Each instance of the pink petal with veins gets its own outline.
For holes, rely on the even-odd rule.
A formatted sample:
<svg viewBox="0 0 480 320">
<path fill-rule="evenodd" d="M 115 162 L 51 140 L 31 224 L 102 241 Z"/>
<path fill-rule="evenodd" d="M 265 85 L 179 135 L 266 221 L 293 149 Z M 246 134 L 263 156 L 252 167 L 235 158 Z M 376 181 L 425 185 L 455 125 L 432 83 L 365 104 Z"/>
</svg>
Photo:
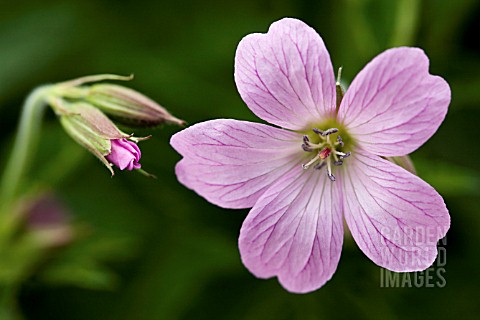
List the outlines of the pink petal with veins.
<svg viewBox="0 0 480 320">
<path fill-rule="evenodd" d="M 235 60 L 235 79 L 240 95 L 251 110 L 259 117 L 271 123 L 285 128 L 297 130 L 305 129 L 310 122 L 334 117 L 335 109 L 335 79 L 329 54 L 321 38 L 316 31 L 301 21 L 294 19 L 286 18 L 272 24 L 267 34 L 250 34 L 243 38 L 237 48 Z"/>
<path fill-rule="evenodd" d="M 376 57 L 358 74 L 345 94 L 339 109 L 338 118 L 346 127 L 348 131 L 364 149 L 382 156 L 401 156 L 411 153 L 428 140 L 436 131 L 444 119 L 450 102 L 450 89 L 445 80 L 440 77 L 429 74 L 429 61 L 422 49 L 402 47 L 387 50 Z"/>
<path fill-rule="evenodd" d="M 226 119 L 221 119 L 204 122 L 190 127 L 174 135 L 171 140 L 171 144 L 184 158 L 177 164 L 176 173 L 179 181 L 211 202 L 225 208 L 247 208 L 252 207 L 265 190 L 285 173 L 295 166 L 300 166 L 302 154 L 301 149 L 302 135 L 262 124 Z"/>
<path fill-rule="evenodd" d="M 419 271 L 428 268 L 434 261 L 437 255 L 437 241 L 444 237 L 450 225 L 450 217 L 442 197 L 429 185 L 421 179 L 402 168 L 373 154 L 358 149 L 353 155 L 343 177 L 345 219 L 353 237 L 360 248 L 371 260 L 380 266 L 396 272 Z"/>
<path fill-rule="evenodd" d="M 250 212 L 243 224 L 240 234 L 239 245 L 243 263 L 256 277 L 265 278 L 277 276 L 281 284 L 290 292 L 303 293 L 315 290 L 324 285 L 332 276 L 336 269 L 340 256 L 343 239 L 342 204 L 342 196 L 340 188 L 340 184 L 331 182 L 326 175 L 315 171 L 305 171 L 300 167 L 296 167 L 277 181 L 263 194 Z"/>
</svg>

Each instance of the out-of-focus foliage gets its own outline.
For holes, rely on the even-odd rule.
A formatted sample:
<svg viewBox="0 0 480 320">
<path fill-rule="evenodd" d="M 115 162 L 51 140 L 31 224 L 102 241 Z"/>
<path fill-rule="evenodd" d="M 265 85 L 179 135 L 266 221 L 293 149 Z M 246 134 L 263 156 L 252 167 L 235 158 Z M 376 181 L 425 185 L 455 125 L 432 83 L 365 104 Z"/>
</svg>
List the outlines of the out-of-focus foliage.
<svg viewBox="0 0 480 320">
<path fill-rule="evenodd" d="M 480 153 L 477 140 L 480 117 L 480 50 L 477 38 L 480 7 L 476 0 L 405 0 L 393 1 L 371 0 L 319 0 L 167 1 L 30 0 L 26 1 L 1 1 L 0 6 L 0 162 L 4 161 L 10 147 L 21 104 L 27 93 L 37 85 L 96 73 L 136 74 L 132 86 L 159 102 L 175 115 L 192 123 L 214 118 L 233 118 L 258 121 L 239 98 L 233 79 L 233 62 L 236 46 L 241 38 L 248 33 L 266 31 L 271 22 L 287 16 L 300 18 L 315 28 L 322 36 L 331 54 L 335 68 L 343 66 L 344 80 L 348 82 L 374 56 L 390 46 L 410 45 L 422 47 L 430 57 L 432 73 L 442 75 L 451 85 L 453 98 L 447 119 L 433 138 L 412 155 L 419 175 L 434 186 L 444 197 L 452 217 L 452 226 L 447 238 L 446 286 L 442 288 L 380 288 L 380 269 L 368 260 L 350 239 L 346 239 L 340 265 L 332 280 L 321 289 L 306 296 L 286 293 L 275 280 L 258 280 L 242 266 L 237 247 L 237 236 L 247 210 L 224 210 L 210 204 L 178 183 L 173 169 L 180 156 L 169 147 L 168 140 L 178 128 L 166 127 L 155 130 L 153 139 L 141 143 L 143 168 L 159 177 L 156 181 L 128 171 L 119 173 L 112 179 L 99 162 L 66 136 L 51 113 L 47 113 L 35 166 L 29 178 L 38 188 L 49 187 L 68 206 L 79 229 L 77 242 L 70 247 L 53 252 L 35 266 L 35 276 L 25 282 L 21 290 L 20 307 L 27 319 L 315 319 L 353 318 L 357 319 L 444 318 L 475 318 L 479 312 L 476 296 L 480 282 L 478 274 L 480 236 Z M 136 136 L 148 133 L 138 129 Z"/>
</svg>

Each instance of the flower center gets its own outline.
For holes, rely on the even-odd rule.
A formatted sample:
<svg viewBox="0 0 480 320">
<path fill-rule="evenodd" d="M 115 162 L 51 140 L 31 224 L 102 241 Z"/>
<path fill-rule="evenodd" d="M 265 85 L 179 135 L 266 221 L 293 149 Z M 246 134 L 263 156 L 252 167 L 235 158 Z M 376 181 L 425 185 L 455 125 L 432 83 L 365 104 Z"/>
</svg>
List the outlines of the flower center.
<svg viewBox="0 0 480 320">
<path fill-rule="evenodd" d="M 312 166 L 315 170 L 319 170 L 326 166 L 327 168 L 327 175 L 331 181 L 335 181 L 336 179 L 332 172 L 332 166 L 339 166 L 343 165 L 344 159 L 350 156 L 352 152 L 342 152 L 345 144 L 341 137 L 337 128 L 331 128 L 324 131 L 313 127 L 314 136 L 310 138 L 307 134 L 303 136 L 303 141 L 302 148 L 305 152 L 316 153 L 316 155 L 306 163 L 301 166 L 306 170 Z"/>
</svg>

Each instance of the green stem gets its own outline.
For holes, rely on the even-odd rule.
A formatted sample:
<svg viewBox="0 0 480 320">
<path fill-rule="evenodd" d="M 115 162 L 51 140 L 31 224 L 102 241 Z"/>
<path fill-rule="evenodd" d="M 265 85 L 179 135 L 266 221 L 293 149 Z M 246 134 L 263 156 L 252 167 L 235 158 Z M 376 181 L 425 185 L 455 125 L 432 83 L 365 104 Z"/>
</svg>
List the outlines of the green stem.
<svg viewBox="0 0 480 320">
<path fill-rule="evenodd" d="M 43 86 L 34 90 L 28 97 L 24 103 L 16 137 L 14 143 L 13 148 L 0 184 L 0 204 L 8 206 L 15 197 L 21 184 L 23 176 L 27 170 L 30 163 L 31 157 L 35 149 L 39 135 L 43 113 L 46 105 L 46 95 L 51 86 Z"/>
<path fill-rule="evenodd" d="M 8 252 L 11 245 L 9 241 L 11 236 L 16 229 L 20 216 L 12 212 L 15 198 L 18 194 L 24 176 L 31 161 L 31 159 L 37 145 L 43 114 L 47 103 L 46 98 L 51 86 L 43 86 L 32 91 L 24 103 L 12 151 L 6 165 L 0 184 L 0 257 L 8 256 Z M 21 318 L 16 306 L 16 299 L 17 291 L 21 282 L 17 279 L 9 279 L 0 284 L 0 318 L 12 320 Z"/>
</svg>

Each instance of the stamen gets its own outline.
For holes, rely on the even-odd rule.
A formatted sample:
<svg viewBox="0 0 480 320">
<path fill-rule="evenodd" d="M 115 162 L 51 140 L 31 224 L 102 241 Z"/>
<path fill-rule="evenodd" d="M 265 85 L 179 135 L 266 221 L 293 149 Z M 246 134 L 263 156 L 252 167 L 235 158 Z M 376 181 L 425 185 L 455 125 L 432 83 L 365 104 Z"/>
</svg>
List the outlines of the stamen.
<svg viewBox="0 0 480 320">
<path fill-rule="evenodd" d="M 340 135 L 338 135 L 337 138 L 337 143 L 336 141 L 335 145 L 340 145 L 340 147 L 343 147 L 344 145 L 344 143 Z"/>
<path fill-rule="evenodd" d="M 309 168 L 309 166 L 316 162 L 316 161 L 320 159 L 320 153 L 319 153 L 308 162 L 306 164 L 302 164 L 302 168 L 305 170 Z"/>
<path fill-rule="evenodd" d="M 319 144 L 315 144 L 308 142 L 302 144 L 302 149 L 307 152 L 310 152 L 316 149 L 320 149 L 324 147 L 325 143 Z"/>
<path fill-rule="evenodd" d="M 340 132 L 338 128 L 330 128 L 326 130 L 321 130 L 317 128 L 312 128 L 312 131 L 318 135 L 321 140 L 316 143 L 312 143 L 308 135 L 303 135 L 303 143 L 301 146 L 304 151 L 308 152 L 312 152 L 316 150 L 315 156 L 306 163 L 301 166 L 305 170 L 312 166 L 315 170 L 319 170 L 327 166 L 326 174 L 331 181 L 336 181 L 336 178 L 332 171 L 332 166 L 342 166 L 344 163 L 344 159 L 350 156 L 352 152 L 344 152 L 338 151 L 335 149 L 344 147 L 344 143 L 342 138 L 339 134 L 334 139 L 330 137 L 332 134 Z"/>
<path fill-rule="evenodd" d="M 327 174 L 329 178 L 332 182 L 336 181 L 336 180 L 335 176 L 331 173 L 327 173 Z"/>
<path fill-rule="evenodd" d="M 329 162 L 328 160 L 327 165 L 327 175 L 332 182 L 336 180 L 335 176 L 332 173 L 330 160 Z"/>
<path fill-rule="evenodd" d="M 327 163 L 323 161 L 319 163 L 314 166 L 315 171 L 316 170 L 319 170 L 323 168 L 326 164 Z"/>
<path fill-rule="evenodd" d="M 336 154 L 340 156 L 339 157 L 340 159 L 344 159 L 350 156 L 351 154 L 351 152 L 343 153 L 344 152 L 335 151 Z"/>
<path fill-rule="evenodd" d="M 306 152 L 312 152 L 313 150 L 314 149 L 310 148 L 311 147 L 305 144 L 303 144 L 301 145 L 303 150 Z"/>
<path fill-rule="evenodd" d="M 331 128 L 325 131 L 320 135 L 325 136 L 327 136 L 331 134 L 339 132 L 338 131 L 338 129 L 336 128 Z"/>
</svg>

